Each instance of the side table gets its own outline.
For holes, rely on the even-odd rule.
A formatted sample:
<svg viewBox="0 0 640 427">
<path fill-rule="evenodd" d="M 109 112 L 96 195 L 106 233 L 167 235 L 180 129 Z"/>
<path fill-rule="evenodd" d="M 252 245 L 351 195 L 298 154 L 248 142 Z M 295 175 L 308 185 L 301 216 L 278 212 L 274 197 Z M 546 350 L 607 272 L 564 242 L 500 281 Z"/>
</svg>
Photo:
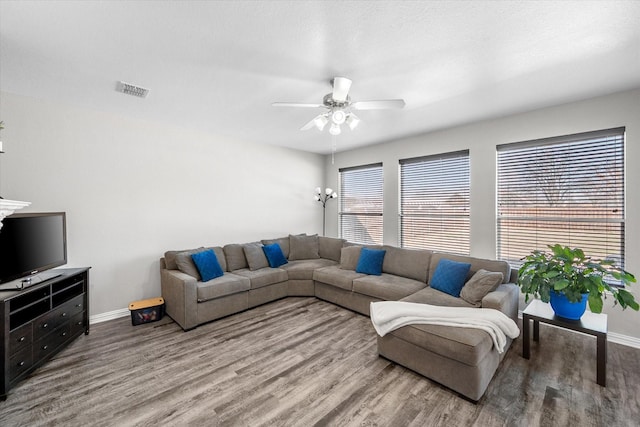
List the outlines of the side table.
<svg viewBox="0 0 640 427">
<path fill-rule="evenodd" d="M 566 329 L 591 335 L 597 337 L 597 384 L 606 387 L 607 338 L 607 314 L 598 314 L 586 311 L 580 320 L 570 320 L 557 317 L 550 305 L 539 300 L 534 300 L 526 308 L 523 312 L 523 347 L 522 356 L 526 359 L 530 359 L 530 326 L 529 321 L 533 319 L 533 341 L 539 341 L 539 323 L 542 322 Z"/>
</svg>

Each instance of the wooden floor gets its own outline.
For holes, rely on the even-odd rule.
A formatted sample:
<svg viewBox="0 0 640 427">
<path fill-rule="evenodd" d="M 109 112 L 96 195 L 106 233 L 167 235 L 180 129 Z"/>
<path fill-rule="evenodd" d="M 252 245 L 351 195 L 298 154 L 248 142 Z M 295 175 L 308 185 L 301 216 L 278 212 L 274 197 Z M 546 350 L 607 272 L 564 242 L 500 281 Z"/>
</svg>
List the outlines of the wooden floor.
<svg viewBox="0 0 640 427">
<path fill-rule="evenodd" d="M 522 339 L 515 341 L 481 401 L 475 405 L 443 387 L 377 355 L 375 333 L 368 318 L 314 298 L 287 298 L 184 332 L 166 316 L 161 322 L 132 327 L 128 318 L 92 325 L 91 335 L 80 338 L 11 391 L 6 401 L 0 403 L 0 426 L 169 426 L 264 425 L 469 426 L 637 426 L 640 419 L 640 350 L 609 343 L 607 388 L 595 384 L 595 338 L 540 324 L 540 342 L 532 345 L 531 361 L 521 358 Z"/>
</svg>

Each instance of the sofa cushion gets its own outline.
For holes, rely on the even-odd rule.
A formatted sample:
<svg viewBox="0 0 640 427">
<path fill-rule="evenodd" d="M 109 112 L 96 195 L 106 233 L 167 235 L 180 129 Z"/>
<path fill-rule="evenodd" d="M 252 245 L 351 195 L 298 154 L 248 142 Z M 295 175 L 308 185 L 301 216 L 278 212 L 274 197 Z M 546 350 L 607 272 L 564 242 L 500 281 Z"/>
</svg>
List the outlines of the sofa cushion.
<svg viewBox="0 0 640 427">
<path fill-rule="evenodd" d="M 351 246 L 346 246 L 341 249 L 340 268 L 347 270 L 355 270 L 357 266 L 359 259 L 362 246 L 353 245 Z"/>
<path fill-rule="evenodd" d="M 358 273 L 362 273 L 371 275 L 375 275 L 379 276 L 382 272 L 382 266 L 386 252 L 386 250 L 382 249 L 371 249 L 366 247 L 361 249 L 360 255 L 357 266 L 355 271 Z"/>
<path fill-rule="evenodd" d="M 319 256 L 322 258 L 330 259 L 334 261 L 339 262 L 341 257 L 341 250 L 345 241 L 344 239 L 335 238 L 319 236 L 318 238 L 319 250 Z"/>
<path fill-rule="evenodd" d="M 455 297 L 459 297 L 461 289 L 464 285 L 471 264 L 454 261 L 444 258 L 439 261 L 429 286 L 435 289 L 445 292 Z"/>
<path fill-rule="evenodd" d="M 289 257 L 290 249 L 290 243 L 289 236 L 275 239 L 266 239 L 261 241 L 263 245 L 270 245 L 276 243 L 279 245 L 286 259 L 287 258 Z"/>
<path fill-rule="evenodd" d="M 313 271 L 313 280 L 338 287 L 350 291 L 353 289 L 353 280 L 361 277 L 365 277 L 365 274 L 354 272 L 356 271 L 342 269 L 339 265 L 335 265 L 327 267 L 320 268 Z"/>
<path fill-rule="evenodd" d="M 195 253 L 191 255 L 193 261 L 196 266 L 202 281 L 207 281 L 222 276 L 224 272 L 217 259 L 216 255 L 212 249 L 208 249 L 204 251 Z"/>
<path fill-rule="evenodd" d="M 444 258 L 460 262 L 470 263 L 471 267 L 467 276 L 468 281 L 479 269 L 483 269 L 490 271 L 500 272 L 504 274 L 503 283 L 508 283 L 511 275 L 511 268 L 508 262 L 502 261 L 484 259 L 467 256 L 434 252 L 431 257 L 429 272 L 429 283 L 430 283 L 436 267 L 440 259 Z"/>
<path fill-rule="evenodd" d="M 250 288 L 250 279 L 231 273 L 226 273 L 222 276 L 205 282 L 199 282 L 196 284 L 197 288 L 197 301 L 202 302 L 241 292 L 248 291 Z"/>
<path fill-rule="evenodd" d="M 270 267 L 275 268 L 282 266 L 288 262 L 279 244 L 277 242 L 272 244 L 264 245 L 262 248 L 266 257 Z"/>
<path fill-rule="evenodd" d="M 499 272 L 491 272 L 480 268 L 463 287 L 460 293 L 460 298 L 477 307 L 481 306 L 482 299 L 490 292 L 494 291 L 503 281 L 503 274 Z"/>
<path fill-rule="evenodd" d="M 248 268 L 248 264 L 245 255 L 243 247 L 241 244 L 228 244 L 223 247 L 224 253 L 226 258 L 227 266 L 228 271 L 232 271 L 241 269 Z"/>
<path fill-rule="evenodd" d="M 462 307 L 466 307 L 471 308 L 475 306 L 460 298 L 454 297 L 448 294 L 432 288 L 431 287 L 427 287 L 402 299 L 401 301 L 441 306 Z"/>
<path fill-rule="evenodd" d="M 164 256 L 165 260 L 166 268 L 172 270 L 178 270 L 178 267 L 176 263 L 176 256 L 181 253 L 189 253 L 191 254 L 202 251 L 205 247 L 199 247 L 199 248 L 180 250 L 173 250 L 165 252 Z"/>
<path fill-rule="evenodd" d="M 353 280 L 353 291 L 365 295 L 385 300 L 399 300 L 418 291 L 427 286 L 423 282 L 398 276 L 383 273 L 379 276 L 375 276 L 369 275 Z"/>
<path fill-rule="evenodd" d="M 250 279 L 251 289 L 255 289 L 271 285 L 277 283 L 288 281 L 288 276 L 285 270 L 278 268 L 265 267 L 265 268 L 255 270 L 243 269 L 234 271 L 234 274 Z"/>
<path fill-rule="evenodd" d="M 427 279 L 432 251 L 428 250 L 400 248 L 386 245 L 383 247 L 387 252 L 384 258 L 382 269 L 383 272 L 421 281 L 426 283 Z"/>
<path fill-rule="evenodd" d="M 318 258 L 319 259 L 302 260 L 292 261 L 280 267 L 287 272 L 289 280 L 313 280 L 313 273 L 315 269 L 335 265 L 337 262 L 328 259 Z"/>
<path fill-rule="evenodd" d="M 470 366 L 477 366 L 493 348 L 493 342 L 489 334 L 485 331 L 480 329 L 456 327 L 437 325 L 421 325 L 417 324 L 402 327 L 391 332 L 390 334 L 412 344 L 447 358 L 453 359 Z"/>
<path fill-rule="evenodd" d="M 315 259 L 320 258 L 318 236 L 314 235 L 309 236 L 305 235 L 289 235 L 290 243 L 290 247 L 289 260 L 298 260 Z"/>
<path fill-rule="evenodd" d="M 243 244 L 243 250 L 250 270 L 257 270 L 262 268 L 269 267 L 268 261 L 264 252 L 262 243 L 256 242 L 251 243 Z"/>
</svg>

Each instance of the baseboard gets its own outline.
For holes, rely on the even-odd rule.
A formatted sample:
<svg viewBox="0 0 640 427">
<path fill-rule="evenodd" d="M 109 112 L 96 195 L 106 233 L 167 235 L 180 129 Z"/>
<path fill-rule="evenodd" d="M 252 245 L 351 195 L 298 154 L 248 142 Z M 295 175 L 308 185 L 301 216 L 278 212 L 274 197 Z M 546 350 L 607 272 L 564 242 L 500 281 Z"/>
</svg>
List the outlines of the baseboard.
<svg viewBox="0 0 640 427">
<path fill-rule="evenodd" d="M 120 309 L 112 311 L 90 316 L 89 321 L 90 324 L 100 323 L 103 322 L 120 318 L 130 316 L 130 312 L 128 308 L 123 308 L 125 309 Z"/>
<path fill-rule="evenodd" d="M 128 308 L 124 308 L 91 316 L 89 320 L 90 324 L 99 323 L 124 317 L 130 316 L 130 312 Z M 627 346 L 640 349 L 640 338 L 625 335 L 612 332 L 608 332 L 607 337 L 609 342 L 611 342 Z M 522 312 L 518 311 L 518 317 L 522 320 Z"/>
<path fill-rule="evenodd" d="M 607 332 L 607 341 L 631 347 L 640 349 L 640 338 L 633 337 L 625 335 L 612 332 Z"/>
<path fill-rule="evenodd" d="M 607 332 L 607 341 L 610 342 L 627 346 L 640 349 L 640 338 L 625 335 L 613 332 Z M 518 318 L 522 320 L 522 311 L 518 310 Z M 556 327 L 556 326 L 547 324 L 546 326 Z"/>
</svg>

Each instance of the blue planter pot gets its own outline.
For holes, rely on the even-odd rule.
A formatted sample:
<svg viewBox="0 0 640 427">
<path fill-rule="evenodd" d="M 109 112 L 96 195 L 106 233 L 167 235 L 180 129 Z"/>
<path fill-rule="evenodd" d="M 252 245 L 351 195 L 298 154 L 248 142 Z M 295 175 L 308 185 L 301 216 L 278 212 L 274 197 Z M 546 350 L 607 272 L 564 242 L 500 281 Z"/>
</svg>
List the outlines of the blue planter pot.
<svg viewBox="0 0 640 427">
<path fill-rule="evenodd" d="M 556 315 L 563 318 L 571 320 L 579 320 L 586 310 L 586 308 L 588 297 L 588 293 L 582 294 L 582 298 L 581 301 L 575 302 L 570 302 L 564 294 L 558 293 L 553 290 L 550 294 L 550 303 Z"/>
</svg>

